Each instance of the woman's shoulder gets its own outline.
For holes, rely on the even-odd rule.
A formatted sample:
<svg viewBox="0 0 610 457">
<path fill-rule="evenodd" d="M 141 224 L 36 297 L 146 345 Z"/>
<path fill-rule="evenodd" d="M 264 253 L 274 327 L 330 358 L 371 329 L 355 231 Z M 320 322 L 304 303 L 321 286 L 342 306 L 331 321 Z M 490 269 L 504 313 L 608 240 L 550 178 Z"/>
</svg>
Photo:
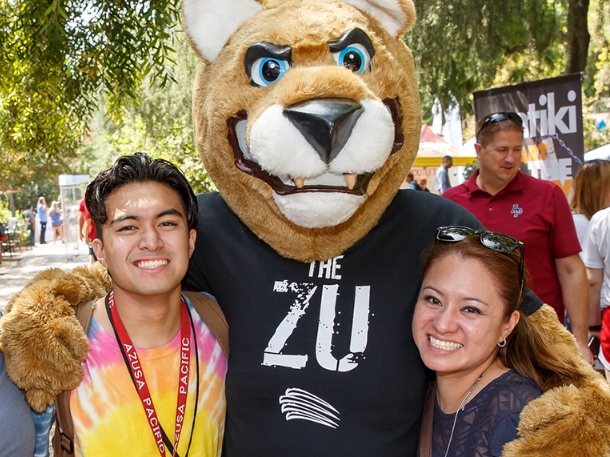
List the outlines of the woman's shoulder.
<svg viewBox="0 0 610 457">
<path fill-rule="evenodd" d="M 538 385 L 531 380 L 521 375 L 514 370 L 510 370 L 494 380 L 489 384 L 480 392 L 481 400 L 480 404 L 486 405 L 486 409 L 498 415 L 500 419 L 520 410 L 529 402 L 539 397 L 542 393 Z"/>
<path fill-rule="evenodd" d="M 481 394 L 486 393 L 478 405 L 483 409 L 480 420 L 488 428 L 490 435 L 489 439 L 490 455 L 499 457 L 505 444 L 518 438 L 517 431 L 521 412 L 528 403 L 541 395 L 541 391 L 537 384 L 529 379 L 522 376 L 513 370 L 509 370 L 489 384 Z"/>
</svg>

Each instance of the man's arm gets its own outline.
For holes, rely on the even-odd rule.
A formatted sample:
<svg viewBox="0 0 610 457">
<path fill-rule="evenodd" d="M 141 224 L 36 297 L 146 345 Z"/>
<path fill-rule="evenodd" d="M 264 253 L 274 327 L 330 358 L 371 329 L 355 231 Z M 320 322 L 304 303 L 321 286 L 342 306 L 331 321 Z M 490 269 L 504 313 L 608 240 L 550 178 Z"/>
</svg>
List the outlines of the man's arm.
<svg viewBox="0 0 610 457">
<path fill-rule="evenodd" d="M 82 211 L 78 211 L 78 219 L 79 235 L 79 239 L 83 241 L 85 240 L 85 236 L 83 231 L 84 225 L 84 212 Z"/>
<path fill-rule="evenodd" d="M 588 330 L 589 288 L 584 265 L 579 255 L 575 254 L 564 258 L 555 258 L 555 264 L 565 306 L 570 320 L 571 329 L 579 348 L 580 353 L 586 361 L 592 364 L 593 360 L 592 355 L 588 348 L 587 343 Z"/>
<path fill-rule="evenodd" d="M 600 297 L 603 280 L 603 269 L 591 268 L 586 267 L 586 275 L 588 280 L 589 290 L 589 307 L 588 322 L 589 326 L 593 326 L 600 325 L 601 319 Z"/>
<path fill-rule="evenodd" d="M 85 218 L 81 231 L 81 238 L 85 243 L 89 243 L 90 239 L 89 240 L 90 227 L 92 222 L 92 218 Z"/>
</svg>

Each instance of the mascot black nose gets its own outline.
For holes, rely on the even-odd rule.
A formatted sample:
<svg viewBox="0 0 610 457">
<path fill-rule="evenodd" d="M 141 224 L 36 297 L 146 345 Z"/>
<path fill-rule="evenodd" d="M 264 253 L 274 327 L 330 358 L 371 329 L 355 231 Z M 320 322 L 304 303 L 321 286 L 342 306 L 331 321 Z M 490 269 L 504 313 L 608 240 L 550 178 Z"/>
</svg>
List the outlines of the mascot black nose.
<svg viewBox="0 0 610 457">
<path fill-rule="evenodd" d="M 286 108 L 283 113 L 300 132 L 316 151 L 325 163 L 329 164 L 340 152 L 349 138 L 355 124 L 364 110 L 362 105 L 352 100 L 344 99 L 317 99 L 298 103 Z"/>
</svg>

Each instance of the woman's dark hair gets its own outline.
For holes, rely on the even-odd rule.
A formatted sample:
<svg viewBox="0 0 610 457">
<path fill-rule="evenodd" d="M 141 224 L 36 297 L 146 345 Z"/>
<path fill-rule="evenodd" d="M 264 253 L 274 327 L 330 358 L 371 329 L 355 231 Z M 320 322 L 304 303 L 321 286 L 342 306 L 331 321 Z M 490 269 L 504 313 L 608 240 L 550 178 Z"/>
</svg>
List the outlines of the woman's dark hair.
<svg viewBox="0 0 610 457">
<path fill-rule="evenodd" d="M 434 265 L 448 255 L 453 255 L 461 259 L 473 259 L 481 262 L 494 278 L 494 284 L 504 304 L 504 317 L 508 319 L 514 310 L 520 313 L 519 322 L 508 337 L 506 345 L 499 349 L 498 355 L 505 365 L 535 382 L 542 388 L 560 378 L 576 383 L 582 379 L 582 375 L 572 361 L 563 354 L 559 354 L 542 332 L 530 322 L 529 317 L 520 310 L 525 294 L 521 294 L 519 277 L 520 255 L 519 249 L 508 254 L 494 251 L 480 243 L 480 235 L 476 234 L 457 242 L 445 242 L 437 241 L 424 255 L 425 266 L 424 267 L 424 277 Z M 524 270 L 524 284 L 528 284 L 528 271 Z M 473 282 L 481 279 L 473 277 Z"/>
<path fill-rule="evenodd" d="M 112 166 L 101 172 L 87 187 L 85 195 L 85 204 L 95 225 L 97 236 L 102 239 L 102 225 L 107 222 L 108 216 L 106 210 L 106 200 L 116 190 L 128 184 L 135 183 L 155 182 L 165 185 L 174 190 L 179 194 L 186 216 L 187 224 L 189 229 L 197 229 L 198 217 L 198 206 L 196 197 L 186 178 L 176 166 L 163 159 L 155 159 L 146 154 L 136 153 L 118 158 Z"/>
</svg>

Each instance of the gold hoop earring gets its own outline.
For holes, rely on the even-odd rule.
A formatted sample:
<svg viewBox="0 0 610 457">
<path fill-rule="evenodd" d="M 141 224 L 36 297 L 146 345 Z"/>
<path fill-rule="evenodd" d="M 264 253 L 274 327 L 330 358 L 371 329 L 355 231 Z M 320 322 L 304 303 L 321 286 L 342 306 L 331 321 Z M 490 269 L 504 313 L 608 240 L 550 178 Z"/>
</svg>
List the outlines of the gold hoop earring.
<svg viewBox="0 0 610 457">
<path fill-rule="evenodd" d="M 503 338 L 505 339 L 501 342 L 497 344 L 500 348 L 506 347 L 505 346 L 507 342 L 506 338 Z"/>
</svg>

